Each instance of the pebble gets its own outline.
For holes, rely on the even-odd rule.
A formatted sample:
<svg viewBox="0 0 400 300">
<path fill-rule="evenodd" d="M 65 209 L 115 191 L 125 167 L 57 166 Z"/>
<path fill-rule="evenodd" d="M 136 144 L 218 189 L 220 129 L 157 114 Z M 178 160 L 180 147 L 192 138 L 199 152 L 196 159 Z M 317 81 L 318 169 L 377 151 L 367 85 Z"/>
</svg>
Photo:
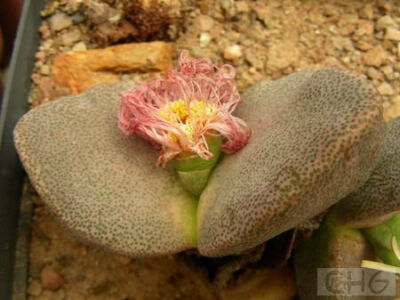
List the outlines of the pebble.
<svg viewBox="0 0 400 300">
<path fill-rule="evenodd" d="M 42 51 L 38 51 L 37 53 L 36 51 L 35 58 L 40 61 L 44 61 L 46 57 L 46 53 Z"/>
<path fill-rule="evenodd" d="M 49 26 L 45 24 L 43 24 L 39 27 L 39 31 L 43 40 L 45 40 L 51 37 L 51 32 Z"/>
<path fill-rule="evenodd" d="M 41 48 L 40 46 L 40 50 L 45 50 L 43 51 L 50 50 L 52 48 L 54 41 L 53 39 L 49 39 L 43 42 Z"/>
<path fill-rule="evenodd" d="M 67 5 L 67 9 L 69 14 L 76 12 L 80 7 L 83 2 L 83 0 L 68 0 Z"/>
<path fill-rule="evenodd" d="M 384 16 L 379 18 L 377 22 L 376 23 L 376 28 L 377 30 L 381 30 L 389 27 L 393 27 L 397 26 L 396 22 L 393 20 L 391 16 L 387 15 Z"/>
<path fill-rule="evenodd" d="M 240 46 L 236 44 L 225 48 L 224 51 L 224 58 L 228 60 L 234 60 L 240 58 L 242 55 L 242 50 Z"/>
<path fill-rule="evenodd" d="M 388 96 L 393 95 L 394 93 L 394 91 L 391 85 L 386 82 L 382 82 L 377 88 L 381 95 Z"/>
<path fill-rule="evenodd" d="M 297 49 L 294 43 L 290 41 L 282 41 L 281 43 L 277 43 L 272 45 L 268 47 L 267 55 L 268 59 L 266 63 L 266 67 L 268 72 L 274 72 L 285 69 L 295 64 L 298 59 L 300 54 L 299 49 Z"/>
<path fill-rule="evenodd" d="M 210 17 L 206 15 L 200 15 L 198 18 L 198 20 L 201 32 L 202 31 L 209 31 L 213 28 L 214 24 L 214 20 Z"/>
<path fill-rule="evenodd" d="M 35 68 L 40 68 L 43 64 L 43 62 L 41 61 L 36 61 L 34 64 Z"/>
<path fill-rule="evenodd" d="M 350 57 L 346 56 L 345 56 L 341 58 L 341 61 L 346 64 L 349 64 L 351 61 Z"/>
<path fill-rule="evenodd" d="M 353 51 L 354 49 L 351 39 L 347 37 L 333 37 L 332 40 L 333 45 L 336 49 L 341 50 Z"/>
<path fill-rule="evenodd" d="M 72 47 L 72 51 L 83 51 L 87 50 L 87 48 L 86 44 L 82 41 L 77 43 Z"/>
<path fill-rule="evenodd" d="M 60 4 L 59 1 L 52 1 L 54 2 L 50 2 L 49 5 L 46 5 L 45 9 L 41 11 L 41 17 L 45 18 L 51 15 L 58 9 Z"/>
<path fill-rule="evenodd" d="M 364 61 L 367 65 L 372 66 L 378 67 L 382 65 L 386 60 L 387 58 L 387 54 L 384 49 L 381 45 L 378 45 L 371 49 L 366 52 L 363 57 Z"/>
<path fill-rule="evenodd" d="M 335 16 L 339 16 L 340 15 L 340 11 L 339 6 L 327 3 L 321 7 L 323 11 L 323 15 L 329 17 Z"/>
<path fill-rule="evenodd" d="M 42 65 L 40 69 L 40 73 L 43 75 L 49 75 L 50 73 L 50 69 L 49 65 Z"/>
<path fill-rule="evenodd" d="M 269 27 L 268 26 L 268 24 L 270 20 L 269 15 L 269 9 L 266 7 L 262 5 L 256 5 L 252 7 L 252 8 L 256 14 L 257 18 L 263 22 L 265 26 Z"/>
<path fill-rule="evenodd" d="M 369 4 L 367 4 L 361 9 L 360 14 L 363 18 L 370 20 L 373 19 L 374 15 L 374 11 L 373 7 Z"/>
<path fill-rule="evenodd" d="M 42 269 L 41 274 L 41 284 L 44 289 L 46 289 L 54 291 L 58 290 L 64 283 L 64 279 L 55 271 L 51 265 L 47 265 Z"/>
<path fill-rule="evenodd" d="M 385 76 L 388 80 L 393 80 L 394 78 L 393 67 L 390 65 L 386 65 L 387 66 L 383 66 L 381 69 Z"/>
<path fill-rule="evenodd" d="M 233 5 L 234 1 L 230 0 L 219 0 L 220 6 L 224 12 L 227 18 L 230 18 L 234 16 L 235 14 L 235 7 Z"/>
<path fill-rule="evenodd" d="M 362 20 L 361 19 L 358 23 L 358 27 L 355 33 L 360 36 L 365 36 L 363 35 L 370 36 L 372 35 L 374 31 L 374 27 L 373 23 L 368 21 Z"/>
<path fill-rule="evenodd" d="M 115 22 L 119 21 L 121 17 L 121 13 L 118 9 L 111 6 L 109 4 L 98 1 L 87 1 L 87 5 L 86 14 L 87 18 L 94 24 L 98 25 L 107 22 Z"/>
<path fill-rule="evenodd" d="M 246 13 L 250 11 L 248 4 L 246 1 L 238 1 L 234 4 L 236 4 L 236 9 L 238 13 Z"/>
<path fill-rule="evenodd" d="M 389 107 L 389 108 L 384 111 L 384 116 L 386 121 L 393 119 L 400 116 L 400 98 L 399 101 L 394 102 L 394 104 L 390 106 Z"/>
<path fill-rule="evenodd" d="M 57 13 L 50 17 L 49 22 L 49 23 L 51 30 L 56 32 L 66 28 L 72 25 L 73 22 L 72 21 L 65 13 Z"/>
<path fill-rule="evenodd" d="M 27 290 L 27 294 L 31 296 L 40 296 L 40 295 L 42 292 L 42 287 L 39 282 L 40 281 L 35 280 L 31 280 L 29 283 Z"/>
<path fill-rule="evenodd" d="M 391 12 L 392 10 L 392 4 L 390 2 L 392 1 L 382 0 L 378 0 L 377 4 L 378 8 L 379 8 L 385 11 L 386 12 Z"/>
<path fill-rule="evenodd" d="M 85 16 L 80 12 L 78 12 L 76 13 L 72 15 L 71 14 L 71 18 L 74 24 L 79 24 L 84 22 L 85 20 Z"/>
<path fill-rule="evenodd" d="M 373 46 L 369 41 L 364 40 L 360 40 L 356 42 L 355 45 L 356 48 L 362 51 L 366 51 L 370 50 Z"/>
<path fill-rule="evenodd" d="M 200 47 L 202 47 L 203 48 L 208 46 L 211 40 L 211 36 L 208 33 L 204 32 L 200 34 L 200 39 L 199 37 L 200 43 Z"/>
<path fill-rule="evenodd" d="M 65 46 L 69 46 L 77 42 L 81 39 L 81 33 L 79 29 L 75 27 L 72 29 L 62 34 L 59 38 L 61 44 Z"/>
<path fill-rule="evenodd" d="M 400 41 L 400 31 L 395 28 L 391 27 L 388 27 L 386 30 L 385 38 L 389 40 L 396 41 Z"/>
</svg>

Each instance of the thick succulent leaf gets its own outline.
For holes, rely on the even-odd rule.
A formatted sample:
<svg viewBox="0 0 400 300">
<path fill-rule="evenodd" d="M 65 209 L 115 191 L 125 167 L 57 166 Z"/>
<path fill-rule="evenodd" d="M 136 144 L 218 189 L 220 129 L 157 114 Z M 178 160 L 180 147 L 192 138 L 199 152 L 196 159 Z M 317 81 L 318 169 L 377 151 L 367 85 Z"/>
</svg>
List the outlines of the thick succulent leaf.
<svg viewBox="0 0 400 300">
<path fill-rule="evenodd" d="M 22 162 L 33 184 L 50 209 L 64 225 L 79 237 L 91 243 L 122 253 L 135 256 L 158 255 L 172 253 L 195 247 L 195 236 L 196 200 L 183 190 L 177 178 L 164 169 L 156 167 L 157 153 L 144 141 L 134 137 L 126 137 L 118 130 L 117 121 L 118 93 L 127 86 L 118 84 L 96 87 L 81 95 L 63 98 L 37 108 L 26 114 L 19 122 L 15 130 L 15 143 Z"/>
<path fill-rule="evenodd" d="M 374 226 L 369 228 L 361 229 L 361 232 L 365 238 L 373 247 L 377 256 L 385 263 L 394 266 L 400 267 L 400 260 L 396 256 L 393 250 L 392 243 L 392 238 L 395 237 L 396 241 L 400 241 L 400 216 L 394 216 L 380 225 Z"/>
<path fill-rule="evenodd" d="M 366 227 L 378 224 L 389 218 L 395 213 L 400 211 L 400 117 L 388 123 L 386 128 L 383 148 L 379 156 L 376 166 L 367 182 L 359 189 L 349 195 L 339 203 L 336 208 L 337 219 L 344 225 L 356 227 Z"/>
<path fill-rule="evenodd" d="M 321 226 L 321 228 L 316 231 L 311 239 L 296 249 L 294 258 L 296 281 L 299 295 L 301 300 L 328 299 L 332 300 L 347 299 L 375 299 L 370 297 L 342 296 L 341 295 L 325 297 L 318 295 L 318 285 L 322 289 L 326 279 L 320 275 L 321 282 L 318 282 L 318 268 L 359 268 L 363 259 L 375 259 L 372 249 L 357 229 L 352 229 L 336 226 L 328 221 Z M 331 290 L 342 291 L 342 294 L 346 292 L 343 280 L 347 276 L 331 276 L 329 283 Z M 364 272 L 376 272 L 371 269 Z"/>
<path fill-rule="evenodd" d="M 200 253 L 207 256 L 219 256 L 239 253 L 279 234 L 316 215 L 361 186 L 367 179 L 375 163 L 375 159 L 380 149 L 383 137 L 382 111 L 380 98 L 365 80 L 338 69 L 322 69 L 324 70 L 300 72 L 274 82 L 262 82 L 249 89 L 243 96 L 244 100 L 237 113 L 240 118 L 244 119 L 252 130 L 252 136 L 248 145 L 236 154 L 224 157 L 211 176 L 208 185 L 200 197 L 198 216 L 198 245 Z"/>
</svg>

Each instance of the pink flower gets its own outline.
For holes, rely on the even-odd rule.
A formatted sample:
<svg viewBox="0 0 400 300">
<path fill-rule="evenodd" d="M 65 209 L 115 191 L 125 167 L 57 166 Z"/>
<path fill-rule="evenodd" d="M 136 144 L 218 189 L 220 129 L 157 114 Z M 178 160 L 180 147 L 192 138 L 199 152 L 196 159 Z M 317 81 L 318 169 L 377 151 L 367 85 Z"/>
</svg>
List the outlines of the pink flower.
<svg viewBox="0 0 400 300">
<path fill-rule="evenodd" d="M 160 150 L 160 154 L 157 164 L 162 167 L 171 159 L 183 152 L 194 153 L 207 160 L 213 157 L 207 146 L 207 136 L 219 136 L 223 137 L 222 151 L 229 153 L 234 153 L 246 145 L 250 136 L 250 131 L 244 121 L 231 115 L 241 101 L 241 98 L 234 83 L 235 69 L 230 65 L 224 65 L 218 68 L 208 59 L 191 59 L 187 51 L 181 51 L 178 68 L 170 70 L 164 78 L 153 78 L 141 84 L 134 83 L 130 89 L 120 94 L 121 101 L 118 114 L 118 126 L 126 135 L 135 134 L 147 140 Z"/>
</svg>

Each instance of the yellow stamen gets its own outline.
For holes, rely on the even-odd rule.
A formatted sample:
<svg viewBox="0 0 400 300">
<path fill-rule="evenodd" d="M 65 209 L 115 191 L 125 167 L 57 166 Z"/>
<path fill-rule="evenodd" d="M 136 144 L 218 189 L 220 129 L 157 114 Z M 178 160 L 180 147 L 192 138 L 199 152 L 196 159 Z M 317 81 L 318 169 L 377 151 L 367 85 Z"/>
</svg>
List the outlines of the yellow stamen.
<svg viewBox="0 0 400 300">
<path fill-rule="evenodd" d="M 187 117 L 188 117 L 188 112 L 185 105 L 184 101 L 180 99 L 180 100 L 175 101 L 170 103 L 163 107 L 159 110 L 159 114 L 166 120 L 171 122 L 178 121 L 185 122 Z"/>
<path fill-rule="evenodd" d="M 174 123 L 180 127 L 185 133 L 189 138 L 193 138 L 194 132 L 194 128 L 198 125 L 204 125 L 205 121 L 206 121 L 214 116 L 218 108 L 214 105 L 201 101 L 194 100 L 189 103 L 189 110 L 186 103 L 183 99 L 179 99 L 166 105 L 159 110 L 159 115 L 165 120 L 171 123 Z M 170 134 L 172 139 L 177 140 L 177 138 L 174 134 Z"/>
</svg>

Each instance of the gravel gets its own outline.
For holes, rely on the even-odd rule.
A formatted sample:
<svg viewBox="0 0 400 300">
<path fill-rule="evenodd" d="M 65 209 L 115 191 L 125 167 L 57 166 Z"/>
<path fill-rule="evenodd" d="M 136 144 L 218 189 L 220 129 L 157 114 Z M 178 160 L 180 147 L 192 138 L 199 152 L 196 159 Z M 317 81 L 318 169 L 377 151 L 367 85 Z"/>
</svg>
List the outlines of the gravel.
<svg viewBox="0 0 400 300">
<path fill-rule="evenodd" d="M 56 32 L 68 27 L 72 25 L 72 20 L 70 17 L 63 13 L 57 13 L 50 17 L 49 23 L 51 30 L 56 31 Z"/>
</svg>

